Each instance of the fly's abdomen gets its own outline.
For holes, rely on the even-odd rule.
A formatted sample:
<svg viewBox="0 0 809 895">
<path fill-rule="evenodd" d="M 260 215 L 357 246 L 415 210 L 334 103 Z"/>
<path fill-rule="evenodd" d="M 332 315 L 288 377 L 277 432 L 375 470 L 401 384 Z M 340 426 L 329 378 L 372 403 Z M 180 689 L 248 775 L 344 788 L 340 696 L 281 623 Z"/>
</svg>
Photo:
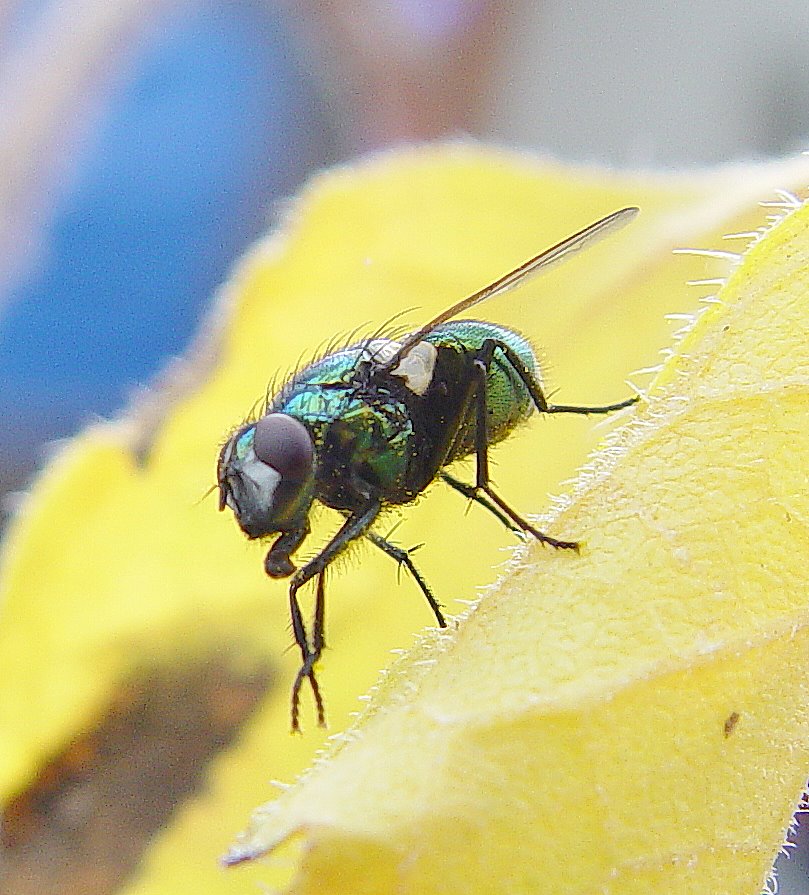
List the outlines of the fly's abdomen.
<svg viewBox="0 0 809 895">
<path fill-rule="evenodd" d="M 486 399 L 488 414 L 488 443 L 493 444 L 503 439 L 520 423 L 529 417 L 533 409 L 533 404 L 527 389 L 516 371 L 500 349 L 496 349 L 488 373 L 486 385 Z M 537 362 L 531 345 L 524 337 L 512 330 L 494 323 L 470 320 L 461 320 L 445 324 L 428 335 L 427 339 L 438 347 L 454 348 L 470 355 L 480 350 L 487 338 L 504 344 L 512 350 L 536 380 L 541 383 Z M 452 454 L 454 459 L 469 453 L 474 449 L 476 410 L 474 406 L 469 409 L 460 437 Z"/>
</svg>

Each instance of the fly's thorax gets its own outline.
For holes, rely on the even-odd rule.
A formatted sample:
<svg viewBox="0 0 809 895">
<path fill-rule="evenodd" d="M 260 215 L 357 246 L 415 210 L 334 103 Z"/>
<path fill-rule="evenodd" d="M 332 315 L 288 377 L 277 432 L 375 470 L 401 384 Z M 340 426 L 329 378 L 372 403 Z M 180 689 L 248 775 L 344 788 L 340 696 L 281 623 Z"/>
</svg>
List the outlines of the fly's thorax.
<svg viewBox="0 0 809 895">
<path fill-rule="evenodd" d="M 344 386 L 348 389 L 355 385 L 358 371 L 363 367 L 372 368 L 383 365 L 394 357 L 403 344 L 395 339 L 376 338 L 357 343 L 327 354 L 301 369 L 286 383 L 273 402 L 273 409 L 280 411 L 285 407 L 290 399 L 303 390 L 327 390 Z M 423 395 L 431 383 L 437 352 L 433 345 L 425 341 L 415 346 L 390 374 L 416 395 Z"/>
<path fill-rule="evenodd" d="M 218 464 L 218 480 L 220 496 L 220 509 L 229 506 L 243 531 L 251 538 L 263 537 L 276 532 L 300 530 L 306 527 L 309 509 L 314 498 L 315 482 L 315 450 L 309 431 L 299 420 L 282 413 L 270 413 L 255 422 L 243 426 L 223 445 Z"/>
<path fill-rule="evenodd" d="M 317 457 L 316 470 L 316 496 L 322 503 L 337 509 L 352 509 L 365 500 L 371 491 L 386 501 L 397 502 L 414 448 L 412 419 L 405 404 L 389 393 L 379 390 L 368 392 L 352 386 L 326 388 L 323 383 L 308 382 L 285 401 L 284 412 L 304 421 L 311 433 Z"/>
</svg>

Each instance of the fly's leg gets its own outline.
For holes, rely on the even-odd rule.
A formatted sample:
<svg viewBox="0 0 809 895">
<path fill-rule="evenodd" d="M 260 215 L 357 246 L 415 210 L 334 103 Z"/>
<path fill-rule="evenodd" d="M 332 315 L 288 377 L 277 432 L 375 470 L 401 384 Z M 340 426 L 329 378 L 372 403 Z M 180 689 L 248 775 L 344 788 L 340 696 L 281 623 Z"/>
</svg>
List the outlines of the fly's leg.
<svg viewBox="0 0 809 895">
<path fill-rule="evenodd" d="M 439 604 L 427 583 L 412 561 L 410 551 L 400 548 L 373 532 L 368 531 L 365 535 L 372 543 L 402 566 L 406 567 L 417 583 L 435 615 L 438 625 L 443 628 L 447 626 Z"/>
<path fill-rule="evenodd" d="M 289 591 L 290 610 L 295 641 L 301 651 L 302 663 L 292 688 L 291 712 L 292 732 L 300 732 L 299 714 L 300 690 L 305 679 L 309 678 L 317 708 L 319 725 L 325 726 L 325 715 L 323 704 L 315 674 L 315 666 L 324 644 L 325 600 L 325 586 L 323 574 L 330 563 L 349 546 L 351 542 L 364 535 L 379 513 L 381 506 L 378 501 L 372 501 L 349 516 L 336 534 L 317 555 L 298 570 L 291 579 Z M 310 646 L 297 597 L 298 590 L 315 576 L 319 576 L 312 641 Z"/>
<path fill-rule="evenodd" d="M 576 542 L 558 540 L 543 533 L 514 511 L 491 487 L 488 466 L 488 411 L 486 397 L 486 378 L 492 362 L 495 350 L 499 349 L 507 361 L 521 379 L 537 409 L 544 413 L 607 414 L 630 406 L 640 400 L 638 395 L 617 403 L 592 407 L 549 404 L 540 385 L 516 353 L 506 344 L 498 340 L 486 339 L 474 361 L 477 382 L 475 397 L 477 412 L 475 445 L 477 464 L 476 491 L 483 491 L 487 496 L 519 529 L 532 535 L 541 542 L 560 549 L 579 549 Z"/>
<path fill-rule="evenodd" d="M 292 691 L 292 731 L 300 732 L 299 714 L 300 690 L 305 679 L 309 679 L 315 701 L 319 726 L 326 727 L 324 705 L 314 669 L 325 645 L 325 569 L 317 577 L 317 585 L 312 642 L 310 650 L 303 623 L 299 605 L 296 597 L 291 596 L 291 609 L 293 629 L 296 641 L 302 650 L 303 661 L 294 681 Z"/>
<path fill-rule="evenodd" d="M 562 405 L 548 404 L 545 413 L 567 413 L 587 415 L 602 414 L 608 414 L 632 406 L 640 400 L 640 395 L 635 395 L 630 398 L 614 404 L 593 407 L 570 405 Z"/>
<path fill-rule="evenodd" d="M 488 413 L 486 389 L 487 375 L 493 359 L 495 349 L 500 348 L 523 380 L 538 408 L 547 413 L 548 404 L 537 383 L 510 349 L 501 342 L 491 339 L 486 339 L 474 360 L 474 375 L 477 380 L 474 391 L 476 411 L 475 447 L 476 457 L 476 491 L 481 491 L 500 509 L 507 518 L 523 531 L 530 534 L 542 543 L 558 549 L 567 549 L 578 550 L 578 542 L 559 540 L 543 533 L 512 509 L 493 489 L 490 483 L 488 460 Z"/>
<path fill-rule="evenodd" d="M 639 401 L 639 396 L 635 395 L 623 401 L 612 404 L 591 407 L 571 405 L 555 405 L 548 402 L 538 382 L 519 357 L 509 346 L 502 342 L 494 340 L 486 340 L 480 354 L 486 350 L 486 343 L 491 343 L 494 347 L 489 349 L 487 371 L 495 348 L 499 349 L 503 354 L 508 362 L 520 378 L 531 396 L 533 403 L 540 412 L 549 414 L 556 413 L 570 413 L 586 415 L 605 414 L 617 411 L 631 406 Z"/>
<path fill-rule="evenodd" d="M 456 478 L 450 474 L 443 471 L 439 471 L 439 478 L 469 500 L 477 503 L 482 506 L 495 516 L 505 527 L 514 533 L 519 535 L 524 533 L 522 529 L 516 526 L 509 517 L 499 510 L 497 506 L 486 497 L 480 494 L 476 488 Z"/>
</svg>

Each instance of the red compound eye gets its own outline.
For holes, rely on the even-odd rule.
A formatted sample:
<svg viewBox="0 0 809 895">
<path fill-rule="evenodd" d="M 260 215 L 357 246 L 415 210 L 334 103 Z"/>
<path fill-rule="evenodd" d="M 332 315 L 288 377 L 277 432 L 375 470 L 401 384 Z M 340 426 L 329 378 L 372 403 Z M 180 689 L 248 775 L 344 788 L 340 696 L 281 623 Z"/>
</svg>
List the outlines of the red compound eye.
<svg viewBox="0 0 809 895">
<path fill-rule="evenodd" d="M 311 438 L 307 429 L 300 421 L 285 414 L 273 413 L 263 417 L 255 424 L 254 451 L 257 458 L 281 474 L 282 478 L 287 481 L 302 481 L 310 474 L 313 464 L 314 451 Z"/>
</svg>

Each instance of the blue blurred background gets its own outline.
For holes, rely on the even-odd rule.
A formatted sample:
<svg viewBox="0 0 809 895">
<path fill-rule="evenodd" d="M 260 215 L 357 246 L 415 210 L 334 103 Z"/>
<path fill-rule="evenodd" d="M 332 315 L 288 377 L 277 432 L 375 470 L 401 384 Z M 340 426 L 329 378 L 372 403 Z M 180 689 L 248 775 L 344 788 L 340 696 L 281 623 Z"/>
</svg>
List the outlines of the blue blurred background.
<svg viewBox="0 0 809 895">
<path fill-rule="evenodd" d="M 24 484 L 42 460 L 44 444 L 125 407 L 134 388 L 149 383 L 169 358 L 182 352 L 236 257 L 271 224 L 275 200 L 290 195 L 318 167 L 404 141 L 465 133 L 552 152 L 566 159 L 636 165 L 691 165 L 802 147 L 809 129 L 809 5 L 790 0 L 769 11 L 745 0 L 648 6 L 638 0 L 499 4 L 490 0 L 366 0 L 355 3 L 186 0 L 0 0 L 0 272 L 0 420 L 0 527 L 10 504 L 1 495 Z"/>
<path fill-rule="evenodd" d="M 168 11 L 157 28 L 148 29 L 108 102 L 66 151 L 67 179 L 48 190 L 56 203 L 39 220 L 39 244 L 7 288 L 0 325 L 0 417 L 8 423 L 0 429 L 0 466 L 7 485 L 21 483 L 39 459 L 42 442 L 71 433 L 96 415 L 111 415 L 124 406 L 134 385 L 148 382 L 168 357 L 181 352 L 195 331 L 203 311 L 238 254 L 267 227 L 273 197 L 290 194 L 310 170 L 332 158 L 322 100 L 296 62 L 278 9 L 257 4 L 186 4 Z M 28 15 L 18 23 L 19 41 L 34 23 Z"/>
</svg>

